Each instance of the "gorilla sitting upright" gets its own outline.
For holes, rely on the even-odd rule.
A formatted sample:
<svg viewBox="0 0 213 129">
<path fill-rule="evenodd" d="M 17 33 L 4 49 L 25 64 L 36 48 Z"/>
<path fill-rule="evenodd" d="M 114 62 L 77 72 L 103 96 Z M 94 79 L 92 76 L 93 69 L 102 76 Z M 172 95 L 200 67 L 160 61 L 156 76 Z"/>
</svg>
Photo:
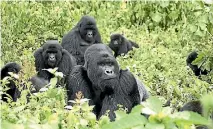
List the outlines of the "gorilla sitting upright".
<svg viewBox="0 0 213 129">
<path fill-rule="evenodd" d="M 1 73 L 1 80 L 7 76 L 10 76 L 8 72 L 13 72 L 11 73 L 18 74 L 20 72 L 21 68 L 22 67 L 18 64 L 14 62 L 9 62 L 11 63 L 7 63 L 3 68 L 2 66 Z M 7 88 L 9 88 L 6 92 L 7 94 L 11 96 L 13 101 L 16 101 L 19 96 L 20 96 L 20 92 L 18 88 L 16 86 L 14 81 L 13 80 L 9 80 L 9 84 L 7 84 Z M 2 94 L 2 100 L 6 102 L 7 102 L 7 98 L 5 97 L 9 97 L 5 94 Z"/>
<path fill-rule="evenodd" d="M 114 111 L 118 109 L 118 105 L 121 105 L 129 110 L 127 111 L 130 112 L 133 107 L 138 104 L 143 100 L 144 100 L 149 96 L 145 88 L 143 92 L 139 93 L 139 87 L 144 85 L 138 84 L 134 76 L 127 70 L 122 70 L 120 69 L 111 49 L 107 46 L 103 44 L 94 44 L 89 47 L 86 51 L 84 56 L 85 60 L 84 66 L 76 66 L 73 70 L 68 79 L 67 88 L 68 100 L 74 100 L 76 97 L 76 93 L 80 91 L 83 93 L 84 97 L 90 99 L 90 105 L 95 105 L 94 111 L 96 114 L 97 118 L 99 118 L 106 113 L 107 110 L 109 110 L 109 116 L 112 121 L 116 118 Z M 140 96 L 144 97 L 141 99 Z"/>
<path fill-rule="evenodd" d="M 133 49 L 133 47 L 138 48 L 139 48 L 138 44 L 137 44 L 134 42 L 130 40 L 127 40 L 123 35 L 119 34 L 112 34 L 110 37 L 111 40 L 109 46 L 114 52 L 114 56 L 116 57 L 121 55 L 122 54 L 127 54 L 128 52 L 129 51 Z"/>
<path fill-rule="evenodd" d="M 34 53 L 35 61 L 35 65 L 37 73 L 37 76 L 33 77 L 31 80 L 33 84 L 33 85 L 38 86 L 38 85 L 41 86 L 42 83 L 46 84 L 46 81 L 48 81 L 48 83 L 53 76 L 52 74 L 45 70 L 43 69 L 53 68 L 58 67 L 58 71 L 63 73 L 65 76 L 65 77 L 69 75 L 72 69 L 76 64 L 75 58 L 67 51 L 64 49 L 62 47 L 57 40 L 48 40 L 45 44 Z M 38 91 L 41 87 L 40 87 L 36 87 Z"/>
<path fill-rule="evenodd" d="M 85 51 L 90 45 L 98 43 L 102 43 L 100 34 L 99 33 L 98 28 L 97 28 L 95 19 L 93 17 L 89 16 L 85 15 L 87 16 L 83 16 L 74 28 L 63 37 L 62 42 L 62 47 L 65 49 L 75 57 L 78 65 L 83 65 L 84 63 L 84 55 Z"/>
<path fill-rule="evenodd" d="M 188 66 L 190 67 L 196 76 L 205 75 L 209 74 L 208 73 L 208 71 L 206 70 L 200 70 L 202 69 L 197 66 L 198 65 L 193 65 L 192 62 L 197 58 L 198 54 L 198 53 L 194 51 L 192 52 L 188 55 L 188 56 L 186 61 Z"/>
</svg>

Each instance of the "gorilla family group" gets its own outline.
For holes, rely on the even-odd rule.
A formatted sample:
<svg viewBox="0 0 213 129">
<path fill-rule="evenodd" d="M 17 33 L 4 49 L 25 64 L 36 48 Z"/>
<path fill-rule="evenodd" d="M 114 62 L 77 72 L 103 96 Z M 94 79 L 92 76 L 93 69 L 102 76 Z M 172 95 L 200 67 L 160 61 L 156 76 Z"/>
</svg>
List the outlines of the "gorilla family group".
<svg viewBox="0 0 213 129">
<path fill-rule="evenodd" d="M 102 43 L 101 36 L 99 32 L 94 18 L 86 15 L 82 17 L 75 27 L 64 36 L 61 45 L 58 40 L 48 40 L 38 49 L 34 53 L 37 75 L 33 76 L 30 80 L 35 88 L 35 92 L 39 92 L 39 90 L 50 82 L 50 79 L 55 76 L 45 69 L 58 67 L 58 71 L 63 73 L 64 77 L 63 82 L 67 91 L 67 100 L 72 100 L 76 99 L 76 93 L 81 91 L 84 97 L 90 99 L 89 104 L 94 106 L 94 112 L 98 119 L 108 111 L 109 118 L 113 121 L 116 117 L 114 111 L 118 109 L 118 105 L 122 105 L 129 113 L 133 107 L 139 104 L 147 99 L 149 95 L 142 82 L 136 78 L 134 76 L 130 71 L 120 69 L 116 57 L 127 53 L 134 48 L 139 48 L 138 44 L 125 38 L 122 34 L 115 34 L 111 35 L 110 42 L 108 46 Z M 1 79 L 9 75 L 8 72 L 18 73 L 21 69 L 20 65 L 14 62 L 6 64 L 1 70 Z M 5 92 L 10 95 L 15 102 L 20 95 L 21 91 L 19 91 L 12 79 L 8 85 L 9 90 Z M 202 71 L 196 66 L 192 65 L 192 61 L 196 59 L 197 54 L 193 53 L 187 60 L 187 64 L 191 67 L 193 71 L 196 70 L 195 75 L 201 74 L 207 71 Z M 7 102 L 7 95 L 3 94 L 2 96 L 2 100 Z M 194 109 L 184 108 L 182 110 L 192 110 Z M 193 105 L 197 104 L 196 102 L 191 104 Z"/>
</svg>

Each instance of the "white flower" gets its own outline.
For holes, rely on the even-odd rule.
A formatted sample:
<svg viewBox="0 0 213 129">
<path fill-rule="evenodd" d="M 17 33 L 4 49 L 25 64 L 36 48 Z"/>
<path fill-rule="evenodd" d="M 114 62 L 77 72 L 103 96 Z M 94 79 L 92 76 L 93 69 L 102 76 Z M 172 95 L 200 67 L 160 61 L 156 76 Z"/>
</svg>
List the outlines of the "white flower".
<svg viewBox="0 0 213 129">
<path fill-rule="evenodd" d="M 142 109 L 142 113 L 150 115 L 155 115 L 156 113 L 150 109 L 146 107 Z"/>
<path fill-rule="evenodd" d="M 203 1 L 207 4 L 213 4 L 213 0 L 205 0 Z"/>
<path fill-rule="evenodd" d="M 44 92 L 48 90 L 48 88 L 44 87 L 39 90 L 40 92 Z"/>
<path fill-rule="evenodd" d="M 64 109 L 68 109 L 69 110 L 73 109 L 73 107 L 69 105 L 64 107 L 66 108 Z"/>
</svg>

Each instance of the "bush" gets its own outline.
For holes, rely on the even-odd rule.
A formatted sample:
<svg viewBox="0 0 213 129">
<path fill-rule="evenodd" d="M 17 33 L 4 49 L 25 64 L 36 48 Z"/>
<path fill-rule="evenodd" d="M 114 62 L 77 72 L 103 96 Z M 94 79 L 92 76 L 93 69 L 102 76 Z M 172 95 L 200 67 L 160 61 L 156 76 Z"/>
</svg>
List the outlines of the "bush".
<svg viewBox="0 0 213 129">
<path fill-rule="evenodd" d="M 20 87 L 23 84 L 30 85 L 27 80 L 35 74 L 33 52 L 42 45 L 47 38 L 51 36 L 57 37 L 61 41 L 63 35 L 69 31 L 78 21 L 82 16 L 87 14 L 95 17 L 99 29 L 104 43 L 108 43 L 110 34 L 115 32 L 122 33 L 129 39 L 137 42 L 141 48 L 135 49 L 127 55 L 122 56 L 117 59 L 121 67 L 130 69 L 135 75 L 142 80 L 151 94 L 158 97 L 164 102 L 172 97 L 171 108 L 175 110 L 186 102 L 195 99 L 200 98 L 205 94 L 212 93 L 211 85 L 213 81 L 213 73 L 211 72 L 208 76 L 204 76 L 200 79 L 194 76 L 193 72 L 186 65 L 186 58 L 189 53 L 194 50 L 198 50 L 200 53 L 199 57 L 194 63 L 209 70 L 213 68 L 212 38 L 213 32 L 213 6 L 200 1 L 194 2 L 170 1 L 161 2 L 151 1 L 147 2 L 125 1 L 108 2 L 104 1 L 88 1 L 84 2 L 70 1 L 47 1 L 43 2 L 27 1 L 23 2 L 11 1 L 7 1 L 1 2 L 1 32 L 2 46 L 1 65 L 11 61 L 15 61 L 21 64 L 23 69 L 23 74 L 19 83 Z M 94 115 L 86 102 L 82 105 L 78 105 L 70 111 L 64 110 L 65 103 L 65 98 L 64 89 L 57 89 L 53 88 L 45 92 L 32 97 L 28 104 L 25 96 L 30 92 L 28 90 L 22 93 L 22 97 L 15 103 L 2 103 L 2 127 L 5 128 L 85 128 L 103 128 L 116 127 L 127 128 L 146 126 L 146 128 L 166 128 L 167 124 L 158 123 L 165 120 L 172 121 L 172 125 L 180 125 L 179 128 L 183 128 L 183 124 L 184 120 L 178 118 L 172 119 L 174 115 L 162 118 L 160 111 L 153 117 L 148 120 L 139 114 L 141 107 L 136 107 L 131 114 L 128 115 L 118 112 L 120 118 L 114 123 L 109 123 L 109 119 L 104 117 L 99 121 L 95 120 Z M 208 124 L 207 121 L 195 114 L 196 120 L 187 119 L 187 126 L 193 124 L 197 124 L 197 119 L 202 119 L 201 124 Z M 161 105 L 155 105 L 161 107 Z"/>
</svg>

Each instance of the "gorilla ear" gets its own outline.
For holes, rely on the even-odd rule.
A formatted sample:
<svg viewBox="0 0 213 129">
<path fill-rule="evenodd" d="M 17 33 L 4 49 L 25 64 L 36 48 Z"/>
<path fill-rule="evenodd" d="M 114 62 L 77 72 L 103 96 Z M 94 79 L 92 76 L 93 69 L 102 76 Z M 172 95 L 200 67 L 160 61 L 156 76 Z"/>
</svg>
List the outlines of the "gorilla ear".
<svg viewBox="0 0 213 129">
<path fill-rule="evenodd" d="M 85 61 L 84 65 L 81 67 L 86 71 L 88 67 L 88 62 Z"/>
<path fill-rule="evenodd" d="M 87 68 L 84 66 L 86 65 L 82 66 L 82 69 L 85 71 L 87 71 Z"/>
</svg>

